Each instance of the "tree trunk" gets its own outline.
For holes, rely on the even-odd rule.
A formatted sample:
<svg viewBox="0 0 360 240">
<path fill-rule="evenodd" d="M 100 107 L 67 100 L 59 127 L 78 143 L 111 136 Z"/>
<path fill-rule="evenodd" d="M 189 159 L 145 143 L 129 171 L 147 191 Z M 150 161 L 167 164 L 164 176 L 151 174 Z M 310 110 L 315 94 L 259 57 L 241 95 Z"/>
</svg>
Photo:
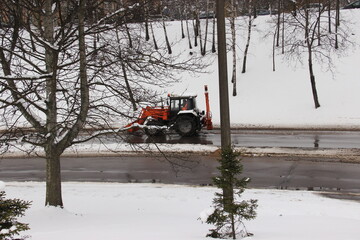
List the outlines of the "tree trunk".
<svg viewBox="0 0 360 240">
<path fill-rule="evenodd" d="M 282 54 L 286 53 L 285 52 L 285 13 L 283 10 L 282 17 Z M 284 4 L 283 2 L 282 4 Z"/>
<path fill-rule="evenodd" d="M 332 33 L 331 22 L 331 0 L 329 0 L 328 5 L 328 32 L 331 33 Z"/>
<path fill-rule="evenodd" d="M 236 230 L 235 221 L 234 214 L 232 213 L 230 213 L 231 222 L 232 234 L 233 235 L 232 238 L 235 239 L 236 239 Z"/>
<path fill-rule="evenodd" d="M 119 55 L 122 69 L 127 91 L 128 91 L 130 103 L 131 101 L 133 108 L 134 113 L 137 110 L 136 101 L 135 101 L 133 93 L 128 79 L 127 74 L 126 68 L 123 58 L 122 60 L 121 49 L 119 49 Z"/>
<path fill-rule="evenodd" d="M 249 14 L 248 29 L 248 34 L 247 41 L 244 53 L 243 64 L 242 69 L 242 73 L 245 73 L 246 71 L 247 56 L 250 43 L 251 36 L 252 24 L 252 19 L 251 14 Z"/>
<path fill-rule="evenodd" d="M 183 20 L 181 17 L 181 29 L 182 39 L 186 38 L 185 37 L 184 28 L 183 24 Z"/>
<path fill-rule="evenodd" d="M 132 38 L 130 32 L 129 28 L 128 27 L 126 19 L 125 21 L 125 27 L 129 42 L 129 48 L 133 48 Z"/>
<path fill-rule="evenodd" d="M 155 50 L 158 50 L 159 49 L 157 43 L 154 33 L 152 24 L 150 21 L 150 27 L 153 39 Z"/>
<path fill-rule="evenodd" d="M 147 6 L 145 6 L 145 40 L 148 41 L 150 40 L 149 29 L 149 19 Z"/>
<path fill-rule="evenodd" d="M 279 47 L 280 34 L 280 30 L 281 14 L 281 0 L 278 0 L 278 13 L 277 20 L 278 32 L 276 44 L 276 47 Z"/>
<path fill-rule="evenodd" d="M 47 106 L 47 110 L 46 127 L 49 134 L 45 148 L 47 164 L 46 189 L 46 205 L 63 207 L 61 192 L 60 160 L 59 154 L 57 154 L 54 144 L 57 132 L 57 107 L 56 94 L 57 90 L 56 77 L 56 69 L 53 68 L 56 66 L 57 61 L 55 53 L 52 49 L 47 47 L 45 50 L 46 71 L 53 76 L 46 80 Z M 52 11 L 52 0 L 46 0 L 44 4 L 45 9 L 44 26 L 44 33 L 47 41 L 52 44 L 54 41 L 54 29 Z"/>
<path fill-rule="evenodd" d="M 272 54 L 273 70 L 274 71 L 276 70 L 275 61 L 275 52 L 276 46 L 275 46 L 277 31 L 277 29 L 276 29 L 273 36 L 273 45 Z"/>
<path fill-rule="evenodd" d="M 205 29 L 204 44 L 201 52 L 203 56 L 206 54 L 207 37 L 208 35 L 208 17 L 206 17 Z M 209 12 L 208 6 L 209 4 L 209 0 L 207 0 L 206 5 L 207 3 L 206 8 L 206 14 L 210 13 Z"/>
<path fill-rule="evenodd" d="M 197 20 L 193 20 L 192 23 L 193 23 L 194 35 L 194 46 L 197 47 L 198 45 L 197 36 L 198 38 L 198 31 Z"/>
<path fill-rule="evenodd" d="M 312 90 L 313 98 L 315 106 L 316 109 L 320 107 L 320 102 L 319 104 L 318 96 L 317 92 L 316 85 L 315 77 L 313 73 L 313 69 L 311 56 L 309 56 L 309 68 L 310 78 Z"/>
<path fill-rule="evenodd" d="M 311 85 L 312 89 L 312 93 L 315 106 L 316 109 L 321 106 L 320 105 L 318 98 L 316 86 L 315 77 L 313 71 L 312 52 L 313 40 L 310 39 L 310 36 L 309 31 L 310 33 L 309 24 L 309 9 L 305 9 L 305 37 L 307 46 L 308 54 L 308 66 L 310 77 Z M 306 6 L 310 5 L 309 4 L 309 0 L 306 0 Z M 316 31 L 316 29 L 313 30 Z"/>
<path fill-rule="evenodd" d="M 216 19 L 214 14 L 213 21 L 213 33 L 212 48 L 212 53 L 215 53 L 216 51 L 215 34 L 216 34 L 215 29 L 216 29 L 215 24 L 216 20 L 215 22 Z M 214 7 L 214 12 L 216 11 L 216 7 Z"/>
<path fill-rule="evenodd" d="M 320 47 L 321 43 L 321 11 L 322 11 L 320 2 L 319 0 L 318 13 L 318 26 L 317 30 L 318 44 Z"/>
<path fill-rule="evenodd" d="M 336 9 L 335 26 L 335 49 L 338 49 L 339 48 L 338 43 L 338 27 L 340 24 L 340 5 L 339 0 L 336 0 Z"/>
<path fill-rule="evenodd" d="M 180 16 L 181 22 L 181 29 L 182 39 L 184 39 L 186 37 L 185 34 L 183 20 L 183 16 L 184 10 L 182 5 L 179 9 Z"/>
<path fill-rule="evenodd" d="M 148 20 L 146 17 L 145 22 L 145 40 L 148 41 L 150 40 L 149 31 Z"/>
<path fill-rule="evenodd" d="M 189 45 L 189 49 L 192 49 L 192 47 L 190 33 L 188 21 L 187 9 L 186 11 L 186 27 L 188 38 Z"/>
<path fill-rule="evenodd" d="M 236 96 L 237 94 L 236 81 L 237 83 L 236 71 L 237 60 L 236 51 L 236 36 L 235 21 L 234 12 L 233 15 L 230 19 L 231 30 L 232 36 L 232 48 L 233 66 L 232 77 L 231 81 L 233 84 L 233 96 Z M 233 6 L 232 5 L 232 10 L 234 10 Z M 233 2 L 232 3 L 233 5 Z"/>
<path fill-rule="evenodd" d="M 168 37 L 166 28 L 165 21 L 163 15 L 162 16 L 163 29 L 164 31 L 165 39 L 168 51 L 168 54 L 172 54 L 172 50 Z"/>
<path fill-rule="evenodd" d="M 198 28 L 198 33 L 200 45 L 200 52 L 202 55 L 203 51 L 203 42 L 201 29 L 200 18 L 199 21 L 198 27 L 197 30 Z"/>
<path fill-rule="evenodd" d="M 63 207 L 62 195 L 61 184 L 61 175 L 60 156 L 57 152 L 54 146 L 50 146 L 49 148 L 45 150 L 46 154 L 46 197 L 45 204 L 46 206 L 50 206 Z"/>
</svg>

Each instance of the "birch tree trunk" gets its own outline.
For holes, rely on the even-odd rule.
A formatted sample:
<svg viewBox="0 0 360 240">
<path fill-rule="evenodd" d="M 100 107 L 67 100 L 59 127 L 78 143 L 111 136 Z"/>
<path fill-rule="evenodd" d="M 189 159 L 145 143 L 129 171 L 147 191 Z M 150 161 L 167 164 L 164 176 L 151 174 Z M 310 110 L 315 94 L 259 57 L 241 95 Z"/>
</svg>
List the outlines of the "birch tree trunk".
<svg viewBox="0 0 360 240">
<path fill-rule="evenodd" d="M 204 41 L 203 47 L 201 52 L 203 56 L 206 54 L 207 36 L 208 38 L 208 24 L 209 26 L 208 21 L 209 23 L 208 19 L 208 15 L 206 18 L 205 28 L 205 32 Z M 206 8 L 206 14 L 210 13 L 209 12 L 208 5 L 209 7 L 209 0 L 207 0 L 206 5 L 207 3 Z"/>
<path fill-rule="evenodd" d="M 340 24 L 340 0 L 336 0 L 336 9 L 335 26 L 335 49 L 338 49 L 339 48 L 338 41 L 338 28 Z"/>
<path fill-rule="evenodd" d="M 148 41 L 150 40 L 149 29 L 149 17 L 148 2 L 146 2 L 148 1 L 144 2 L 144 9 L 145 17 L 144 15 L 145 21 L 145 40 Z"/>
<path fill-rule="evenodd" d="M 183 6 L 179 8 L 180 17 L 181 25 L 181 32 L 182 38 L 183 40 L 186 36 L 185 35 L 184 29 L 183 16 L 184 10 Z"/>
<path fill-rule="evenodd" d="M 152 22 L 148 23 L 150 24 L 150 27 L 153 39 L 154 45 L 155 50 L 158 50 L 159 49 L 157 43 L 154 33 L 153 29 Z"/>
<path fill-rule="evenodd" d="M 328 32 L 331 33 L 332 33 L 332 29 L 331 24 L 332 23 L 331 18 L 331 0 L 328 0 Z"/>
<path fill-rule="evenodd" d="M 216 40 L 215 42 L 216 36 L 215 38 L 216 31 L 215 33 L 216 25 L 216 18 L 214 13 L 213 20 L 213 32 L 212 47 L 212 53 L 215 53 L 216 51 Z M 214 8 L 214 12 L 215 14 L 216 9 L 215 5 Z"/>
<path fill-rule="evenodd" d="M 247 58 L 250 42 L 251 38 L 252 24 L 252 18 L 251 14 L 249 14 L 248 19 L 248 33 L 247 40 L 244 52 L 243 64 L 242 69 L 242 73 L 245 73 L 246 72 L 246 68 Z"/>
<path fill-rule="evenodd" d="M 233 66 L 231 82 L 233 83 L 233 96 L 236 96 L 237 94 L 236 79 L 237 81 L 236 72 L 237 61 L 236 48 L 236 38 L 235 19 L 235 14 L 234 1 L 232 0 L 231 3 L 231 7 L 232 15 L 230 19 L 231 32 L 232 38 L 232 53 L 233 61 L 232 68 Z"/>
<path fill-rule="evenodd" d="M 321 45 L 321 13 L 323 9 L 322 9 L 320 0 L 319 0 L 318 13 L 318 26 L 317 31 L 318 45 Z"/>
<path fill-rule="evenodd" d="M 278 32 L 276 44 L 276 47 L 279 47 L 280 43 L 279 45 L 280 39 L 280 27 L 281 23 L 280 25 L 281 21 L 281 1 L 283 0 L 277 0 L 278 2 L 278 11 L 277 15 L 278 13 L 277 20 Z"/>
<path fill-rule="evenodd" d="M 285 52 L 285 13 L 283 10 L 282 15 L 282 54 L 286 53 Z M 282 3 L 283 5 L 283 2 Z"/>
<path fill-rule="evenodd" d="M 164 17 L 162 12 L 162 23 L 165 37 L 166 45 L 168 50 L 168 54 L 172 54 L 172 50 L 171 45 L 169 41 L 167 31 L 165 22 Z"/>
<path fill-rule="evenodd" d="M 273 71 L 276 71 L 276 69 L 275 55 L 276 43 L 275 45 L 276 40 L 277 30 L 276 28 L 275 31 L 273 35 L 273 39 L 272 54 L 272 59 L 273 67 Z"/>
</svg>

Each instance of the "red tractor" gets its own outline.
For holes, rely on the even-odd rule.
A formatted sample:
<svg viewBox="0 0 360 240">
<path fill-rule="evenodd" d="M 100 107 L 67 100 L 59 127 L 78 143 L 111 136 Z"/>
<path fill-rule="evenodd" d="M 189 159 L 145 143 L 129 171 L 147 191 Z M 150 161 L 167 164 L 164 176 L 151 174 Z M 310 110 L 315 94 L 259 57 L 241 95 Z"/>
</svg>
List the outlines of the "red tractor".
<svg viewBox="0 0 360 240">
<path fill-rule="evenodd" d="M 134 132 L 140 129 L 144 129 L 145 133 L 150 136 L 154 136 L 163 134 L 165 130 L 173 129 L 182 136 L 193 136 L 204 127 L 205 127 L 209 130 L 213 129 L 209 101 L 208 90 L 206 85 L 205 88 L 206 112 L 204 111 L 200 112 L 196 105 L 196 95 L 179 96 L 177 95 L 168 95 L 168 106 L 149 107 L 143 108 L 138 119 L 124 127 L 129 132 Z"/>
</svg>

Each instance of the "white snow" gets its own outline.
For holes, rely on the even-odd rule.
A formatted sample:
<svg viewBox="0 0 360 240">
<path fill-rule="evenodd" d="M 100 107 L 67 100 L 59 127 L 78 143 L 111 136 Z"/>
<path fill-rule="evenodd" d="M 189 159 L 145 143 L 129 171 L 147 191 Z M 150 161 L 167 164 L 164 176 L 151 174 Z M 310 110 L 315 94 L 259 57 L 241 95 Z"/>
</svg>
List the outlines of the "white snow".
<svg viewBox="0 0 360 240">
<path fill-rule="evenodd" d="M 110 240 L 170 240 L 191 240 L 210 239 L 205 237 L 210 227 L 199 219 L 212 211 L 210 207 L 216 189 L 211 187 L 198 187 L 171 185 L 153 184 L 88 183 L 63 183 L 63 189 L 64 209 L 43 206 L 46 186 L 42 183 L 27 182 L 23 183 L 8 182 L 6 189 L 7 197 L 20 197 L 24 199 L 33 201 L 32 207 L 21 220 L 30 224 L 30 230 L 22 234 L 31 236 L 32 240 L 70 240 L 74 239 L 99 240 L 105 239 Z M 351 201 L 330 199 L 311 192 L 298 191 L 250 189 L 245 191 L 243 195 L 243 199 L 258 199 L 258 215 L 256 219 L 246 223 L 247 230 L 255 235 L 248 239 L 259 240 L 294 240 L 315 239 L 338 240 L 343 239 L 352 240 L 359 239 L 360 229 L 360 203 Z"/>
<path fill-rule="evenodd" d="M 0 191 L 3 191 L 4 190 L 6 185 L 5 184 L 3 181 L 0 181 Z"/>
</svg>

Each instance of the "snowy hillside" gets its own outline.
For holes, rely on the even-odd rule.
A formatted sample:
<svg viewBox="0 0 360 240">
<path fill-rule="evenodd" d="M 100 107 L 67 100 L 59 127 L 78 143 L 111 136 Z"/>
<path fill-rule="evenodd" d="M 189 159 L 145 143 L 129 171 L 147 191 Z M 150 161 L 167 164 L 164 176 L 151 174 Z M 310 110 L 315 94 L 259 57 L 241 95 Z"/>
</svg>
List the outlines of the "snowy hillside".
<svg viewBox="0 0 360 240">
<path fill-rule="evenodd" d="M 341 10 L 341 17 L 349 21 L 352 40 L 355 44 L 341 58 L 331 57 L 337 69 L 332 69 L 333 74 L 317 64 L 314 67 L 319 98 L 321 106 L 319 109 L 315 109 L 312 96 L 306 58 L 303 59 L 303 64 L 286 61 L 280 53 L 276 58 L 276 72 L 272 71 L 272 35 L 266 37 L 273 25 L 270 16 L 260 16 L 255 20 L 249 52 L 247 70 L 246 74 L 241 74 L 241 67 L 247 31 L 244 19 L 238 19 L 237 24 L 243 27 L 238 27 L 238 67 L 237 71 L 238 81 L 238 96 L 232 98 L 232 87 L 229 83 L 229 92 L 231 107 L 231 123 L 233 127 L 298 127 L 310 128 L 314 127 L 331 128 L 360 128 L 360 69 L 359 65 L 360 59 L 360 10 Z M 206 73 L 198 74 L 197 77 L 186 75 L 181 76 L 181 83 L 169 87 L 167 91 L 176 93 L 189 92 L 196 92 L 198 96 L 198 106 L 204 110 L 203 85 L 209 85 L 211 105 L 215 124 L 219 124 L 218 81 L 216 55 L 210 53 L 204 58 L 206 62 L 212 62 Z M 186 51 L 191 51 L 187 48 L 188 42 L 187 38 L 181 40 L 180 22 L 168 22 L 168 30 L 173 41 L 180 41 Z M 228 75 L 230 80 L 232 68 L 232 56 L 230 51 L 228 55 Z M 211 49 L 211 37 L 207 48 Z M 193 53 L 200 54 L 198 47 Z M 208 29 L 212 32 L 212 24 Z M 160 31 L 158 39 L 162 36 Z"/>
</svg>

